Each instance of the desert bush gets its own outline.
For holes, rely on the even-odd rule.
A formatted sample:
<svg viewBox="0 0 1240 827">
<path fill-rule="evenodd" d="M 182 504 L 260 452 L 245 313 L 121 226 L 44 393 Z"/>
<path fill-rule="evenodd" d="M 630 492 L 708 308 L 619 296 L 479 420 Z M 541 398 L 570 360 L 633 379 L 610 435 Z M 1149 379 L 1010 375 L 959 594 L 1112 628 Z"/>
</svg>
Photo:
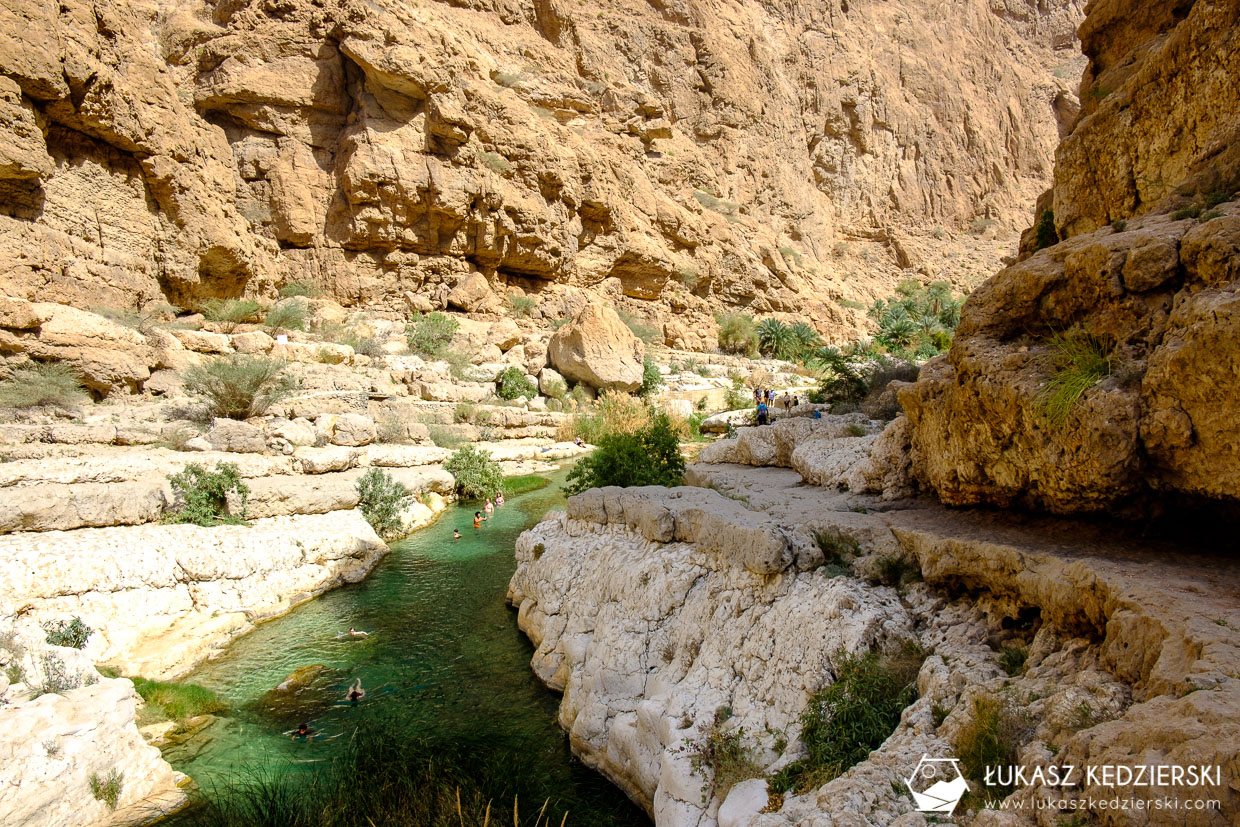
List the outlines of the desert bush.
<svg viewBox="0 0 1240 827">
<path fill-rule="evenodd" d="M 394 413 L 387 413 L 380 416 L 376 422 L 376 431 L 378 442 L 392 444 L 406 444 L 411 441 L 407 424 L 403 418 Z"/>
<path fill-rule="evenodd" d="M 693 194 L 694 198 L 705 208 L 733 219 L 738 212 L 739 206 L 736 202 L 721 198 L 707 191 L 700 189 L 696 189 Z"/>
<path fill-rule="evenodd" d="M 297 380 L 285 372 L 286 364 L 283 360 L 267 357 L 242 354 L 231 354 L 224 357 L 209 359 L 184 371 L 182 378 L 186 392 L 204 401 L 211 416 L 243 420 L 262 415 L 273 405 L 291 396 L 298 388 Z"/>
<path fill-rule="evenodd" d="M 315 297 L 321 295 L 321 290 L 306 282 L 292 282 L 280 288 L 279 293 L 280 297 L 284 298 L 301 297 Z"/>
<path fill-rule="evenodd" d="M 273 335 L 282 330 L 305 330 L 307 323 L 307 308 L 303 301 L 295 299 L 274 305 L 265 313 L 264 324 Z"/>
<path fill-rule="evenodd" d="M 835 681 L 814 694 L 801 717 L 801 739 L 807 753 L 806 757 L 787 766 L 770 781 L 771 789 L 776 792 L 803 791 L 817 787 L 838 776 L 867 757 L 870 752 L 880 746 L 898 725 L 902 711 L 917 698 L 916 677 L 926 653 L 914 644 L 907 645 L 883 656 L 875 652 L 860 654 L 837 653 L 832 659 L 837 665 Z"/>
<path fill-rule="evenodd" d="M 238 466 L 232 463 L 218 463 L 211 472 L 196 463 L 190 463 L 181 472 L 167 476 L 178 504 L 164 514 L 162 522 L 176 524 L 192 524 L 206 527 L 226 524 L 235 525 L 244 524 L 249 488 L 242 480 Z M 232 512 L 229 505 L 229 494 L 233 497 L 237 507 L 237 513 Z"/>
<path fill-rule="evenodd" d="M 461 401 L 455 405 L 453 419 L 455 423 L 472 423 L 477 413 L 477 407 L 475 403 L 465 401 Z"/>
<path fill-rule="evenodd" d="M 30 684 L 32 696 L 36 697 L 46 694 L 60 694 L 98 682 L 93 672 L 85 673 L 72 672 L 59 655 L 46 651 L 41 658 L 41 680 L 36 684 Z"/>
<path fill-rule="evenodd" d="M 657 365 L 652 358 L 646 356 L 643 361 L 643 372 L 642 383 L 637 394 L 643 398 L 648 398 L 657 393 L 662 383 L 662 379 Z"/>
<path fill-rule="evenodd" d="M 226 333 L 231 333 L 241 324 L 256 321 L 259 315 L 261 308 L 257 301 L 250 299 L 208 299 L 201 307 L 201 311 L 206 321 L 219 323 L 221 330 Z"/>
<path fill-rule="evenodd" d="M 718 346 L 723 352 L 754 357 L 759 354 L 759 339 L 752 316 L 740 313 L 717 314 L 716 320 L 719 326 L 718 337 Z"/>
<path fill-rule="evenodd" d="M 80 617 L 75 616 L 68 620 L 47 621 L 41 625 L 46 635 L 46 641 L 51 645 L 82 649 L 86 646 L 89 638 L 94 632 Z"/>
<path fill-rule="evenodd" d="M 387 472 L 377 467 L 372 467 L 357 480 L 356 489 L 359 495 L 359 508 L 365 518 L 378 535 L 385 540 L 398 536 L 402 528 L 401 513 L 409 504 L 413 496 L 412 492 L 403 484 L 393 479 Z"/>
<path fill-rule="evenodd" d="M 716 796 L 721 800 L 726 797 L 731 788 L 741 781 L 762 776 L 762 768 L 755 756 L 753 749 L 746 742 L 743 728 L 730 729 L 727 725 L 731 718 L 731 710 L 725 707 L 717 709 L 711 724 L 698 740 L 686 740 L 685 747 L 690 759 L 690 766 L 694 772 L 705 777 L 703 793 L 709 796 Z"/>
<path fill-rule="evenodd" d="M 1086 391 L 1111 374 L 1112 366 L 1109 347 L 1104 341 L 1085 332 L 1068 334 L 1053 333 L 1050 344 L 1055 353 L 1055 372 L 1038 400 L 1042 414 L 1052 426 L 1061 427 L 1066 424 L 1075 405 Z"/>
<path fill-rule="evenodd" d="M 1000 665 L 1008 675 L 1014 677 L 1024 673 L 1028 654 L 1028 648 L 1020 644 L 1005 644 L 1000 647 L 999 654 L 999 661 Z"/>
<path fill-rule="evenodd" d="M 449 427 L 440 425 L 428 425 L 428 430 L 431 441 L 435 446 L 452 450 L 460 447 L 469 441 L 463 437 L 456 431 Z"/>
<path fill-rule="evenodd" d="M 987 768 L 1018 764 L 1019 751 L 1030 732 L 1030 722 L 1003 697 L 985 696 L 974 699 L 973 716 L 958 733 L 955 743 L 955 755 L 959 757 L 963 774 L 976 782 L 983 782 Z M 984 795 L 998 799 L 1006 797 L 1015 790 L 1010 786 L 980 784 Z"/>
<path fill-rule="evenodd" d="M 547 386 L 545 391 L 545 395 L 562 403 L 566 402 L 569 393 L 566 382 L 562 379 L 557 378 L 546 382 Z"/>
<path fill-rule="evenodd" d="M 732 379 L 732 384 L 725 396 L 725 407 L 729 410 L 736 410 L 745 408 L 751 405 L 753 398 L 751 394 L 747 392 L 742 380 L 738 375 Z"/>
<path fill-rule="evenodd" d="M 186 684 L 158 681 L 135 677 L 132 681 L 137 692 L 149 706 L 159 710 L 164 718 L 179 722 L 202 714 L 216 714 L 227 710 L 227 704 L 210 690 L 194 684 Z"/>
<path fill-rule="evenodd" d="M 501 468 L 488 451 L 470 446 L 458 450 L 450 456 L 443 466 L 455 478 L 455 488 L 459 496 L 464 499 L 475 499 L 492 498 L 502 491 L 504 479 Z"/>
<path fill-rule="evenodd" d="M 921 576 L 919 570 L 900 555 L 894 554 L 877 557 L 873 564 L 871 579 L 874 583 L 891 587 L 900 587 L 919 580 Z"/>
<path fill-rule="evenodd" d="M 815 531 L 813 535 L 815 542 L 824 555 L 823 569 L 827 576 L 832 577 L 853 574 L 852 561 L 862 552 L 856 539 L 835 529 L 825 529 L 819 531 Z"/>
<path fill-rule="evenodd" d="M 646 426 L 650 420 L 651 408 L 640 400 L 627 394 L 613 391 L 604 391 L 592 407 L 580 410 L 562 424 L 558 430 L 557 437 L 563 441 L 569 441 L 580 436 L 586 443 L 596 444 L 608 433 L 634 433 Z"/>
<path fill-rule="evenodd" d="M 92 772 L 89 778 L 89 785 L 94 798 L 104 803 L 112 810 L 116 810 L 123 788 L 123 775 L 118 769 L 114 768 L 105 775 L 101 776 L 96 772 Z"/>
<path fill-rule="evenodd" d="M 67 410 L 72 409 L 89 400 L 79 374 L 64 363 L 40 363 L 36 362 L 13 369 L 8 378 L 0 381 L 0 407 L 22 409 L 28 409 L 43 406 L 52 406 Z"/>
<path fill-rule="evenodd" d="M 529 317 L 536 307 L 537 303 L 533 298 L 513 292 L 508 293 L 508 301 L 514 315 L 524 317 Z"/>
<path fill-rule="evenodd" d="M 648 424 L 633 433 L 617 432 L 606 433 L 596 439 L 597 448 L 594 453 L 579 460 L 568 475 L 565 490 L 572 495 L 591 488 L 612 485 L 626 487 L 646 485 L 676 486 L 683 482 L 685 463 L 680 450 L 679 439 L 667 414 L 650 412 Z"/>
<path fill-rule="evenodd" d="M 1035 228 L 1034 251 L 1040 250 L 1057 244 L 1060 240 L 1055 226 L 1054 215 L 1052 209 L 1046 209 L 1041 214 Z"/>
<path fill-rule="evenodd" d="M 649 344 L 662 338 L 659 330 L 644 323 L 639 317 L 625 311 L 617 309 L 617 314 L 623 323 L 626 325 L 636 338 L 640 339 L 644 343 Z"/>
<path fill-rule="evenodd" d="M 426 315 L 415 314 L 406 328 L 407 343 L 410 351 L 421 356 L 432 358 L 440 358 L 446 350 L 453 336 L 459 327 L 459 321 L 441 312 L 432 312 Z"/>
<path fill-rule="evenodd" d="M 681 268 L 676 271 L 675 277 L 685 288 L 691 292 L 695 291 L 701 283 L 702 280 L 698 272 L 692 268 Z"/>
<path fill-rule="evenodd" d="M 497 380 L 498 387 L 497 394 L 501 399 L 510 400 L 522 397 L 532 399 L 538 396 L 538 389 L 527 377 L 522 369 L 515 366 L 510 366 L 501 372 Z"/>
</svg>

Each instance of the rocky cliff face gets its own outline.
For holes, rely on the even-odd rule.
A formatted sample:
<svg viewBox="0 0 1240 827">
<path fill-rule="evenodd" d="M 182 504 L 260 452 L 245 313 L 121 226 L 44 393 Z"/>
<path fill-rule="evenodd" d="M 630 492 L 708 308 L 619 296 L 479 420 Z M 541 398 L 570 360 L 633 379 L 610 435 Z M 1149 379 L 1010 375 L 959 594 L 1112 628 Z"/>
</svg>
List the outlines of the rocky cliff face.
<svg viewBox="0 0 1240 827">
<path fill-rule="evenodd" d="M 400 308 L 452 301 L 447 294 L 480 273 L 484 290 L 470 289 L 469 310 L 498 309 L 506 290 L 609 285 L 617 300 L 668 307 L 705 320 L 720 304 L 808 314 L 828 333 L 860 321 L 839 301 L 881 293 L 903 267 L 965 281 L 995 265 L 1001 245 L 968 236 L 970 252 L 950 239 L 970 224 L 989 237 L 1020 225 L 1032 197 L 1045 187 L 1059 127 L 1076 113 L 1074 32 L 1082 0 L 941 3 L 860 0 L 807 4 L 701 0 L 591 4 L 489 0 L 467 3 L 276 0 L 83 4 L 4 0 L 0 5 L 0 201 L 0 285 L 9 295 L 88 306 L 129 307 L 161 297 L 186 306 L 208 297 L 268 293 L 287 281 L 311 281 L 343 302 Z"/>
<path fill-rule="evenodd" d="M 920 382 L 899 394 L 910 421 L 914 467 L 923 484 L 948 504 L 1020 504 L 1062 513 L 1110 509 L 1134 496 L 1150 494 L 1229 502 L 1240 498 L 1240 454 L 1233 401 L 1240 389 L 1236 342 L 1240 287 L 1240 122 L 1233 116 L 1240 104 L 1240 3 L 1095 3 L 1081 31 L 1090 62 L 1083 85 L 1084 115 L 1059 148 L 1051 202 L 1057 235 L 1066 238 L 999 273 L 968 300 L 949 356 L 927 364 Z M 1055 396 L 1070 404 L 1057 416 L 1047 414 Z"/>
</svg>

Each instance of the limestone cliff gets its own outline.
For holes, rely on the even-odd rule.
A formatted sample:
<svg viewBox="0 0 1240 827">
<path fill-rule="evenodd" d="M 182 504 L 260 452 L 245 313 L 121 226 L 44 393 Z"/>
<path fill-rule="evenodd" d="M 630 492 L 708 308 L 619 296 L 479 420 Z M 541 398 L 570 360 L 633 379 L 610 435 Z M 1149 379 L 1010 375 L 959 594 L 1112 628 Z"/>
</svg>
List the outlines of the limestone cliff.
<svg viewBox="0 0 1240 827">
<path fill-rule="evenodd" d="M 1232 503 L 1240 496 L 1240 456 L 1234 400 L 1240 391 L 1240 358 L 1235 347 L 1240 290 L 1240 121 L 1235 114 L 1240 105 L 1240 2 L 1145 3 L 1104 0 L 1092 4 L 1081 33 L 1090 64 L 1083 82 L 1083 115 L 1057 151 L 1055 179 L 1040 243 L 1051 245 L 1031 255 L 1034 232 L 1026 235 L 1025 259 L 997 274 L 967 301 L 950 354 L 926 365 L 920 381 L 898 396 L 909 416 L 913 464 L 922 484 L 950 504 L 1024 505 L 1064 513 L 1111 509 L 1135 497 Z M 1057 416 L 1047 414 L 1055 395 L 1069 403 Z"/>
<path fill-rule="evenodd" d="M 250 0 L 65 3 L 5 0 L 0 3 L 0 259 L 0 288 L 10 295 L 91 306 L 132 307 L 160 297 L 189 306 L 207 297 L 267 293 L 290 281 L 313 282 L 343 302 L 396 309 L 449 302 L 452 289 L 479 273 L 484 287 L 464 310 L 500 309 L 506 289 L 614 285 L 618 300 L 688 313 L 710 327 L 708 310 L 725 305 L 808 314 L 826 334 L 853 330 L 861 317 L 839 301 L 883 294 L 903 267 L 970 283 L 995 265 L 1005 239 L 1046 184 L 1058 131 L 1076 112 L 1074 31 L 1082 0 L 760 3 L 755 0 L 622 0 L 605 3 Z"/>
</svg>

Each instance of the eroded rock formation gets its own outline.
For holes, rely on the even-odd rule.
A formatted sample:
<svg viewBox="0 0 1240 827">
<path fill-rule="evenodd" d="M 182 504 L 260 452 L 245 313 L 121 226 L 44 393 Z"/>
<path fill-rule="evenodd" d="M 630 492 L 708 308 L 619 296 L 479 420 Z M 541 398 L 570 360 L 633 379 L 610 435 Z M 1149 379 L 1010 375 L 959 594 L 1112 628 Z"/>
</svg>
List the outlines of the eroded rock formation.
<svg viewBox="0 0 1240 827">
<path fill-rule="evenodd" d="M 639 305 L 654 300 L 710 326 L 710 310 L 724 304 L 809 316 L 827 332 L 845 334 L 862 318 L 839 301 L 882 293 L 903 267 L 967 280 L 997 263 L 998 243 L 977 241 L 981 256 L 937 240 L 974 224 L 1013 228 L 1047 180 L 1059 123 L 1075 113 L 1073 34 L 1082 2 L 843 2 L 778 7 L 749 2 L 620 3 L 603 7 L 565 3 L 310 2 L 64 3 L 5 0 L 0 4 L 1 286 L 8 295 L 92 306 L 129 307 L 164 298 L 185 307 L 216 295 L 268 294 L 289 281 L 313 282 L 342 302 L 403 309 L 450 305 L 475 312 L 503 308 L 505 290 L 543 291 L 562 284 L 596 287 Z M 671 332 L 678 339 L 701 332 L 691 324 Z"/>
</svg>

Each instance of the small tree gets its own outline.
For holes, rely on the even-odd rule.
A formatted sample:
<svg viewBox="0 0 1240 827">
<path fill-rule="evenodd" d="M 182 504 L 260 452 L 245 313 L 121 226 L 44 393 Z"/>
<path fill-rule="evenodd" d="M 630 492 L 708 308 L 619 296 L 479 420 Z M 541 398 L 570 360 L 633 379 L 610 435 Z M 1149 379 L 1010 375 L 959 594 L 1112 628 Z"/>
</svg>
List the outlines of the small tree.
<svg viewBox="0 0 1240 827">
<path fill-rule="evenodd" d="M 501 399 L 510 400 L 520 397 L 532 399 L 538 395 L 538 390 L 521 369 L 514 365 L 505 369 L 498 378 L 498 387 L 497 394 Z"/>
<path fill-rule="evenodd" d="M 565 490 L 572 495 L 591 488 L 612 485 L 627 487 L 647 485 L 675 486 L 683 482 L 685 463 L 680 450 L 679 440 L 667 413 L 652 413 L 648 425 L 633 433 L 610 433 L 599 438 L 597 450 L 591 455 L 580 460 L 569 474 Z"/>
<path fill-rule="evenodd" d="M 204 400 L 212 416 L 242 420 L 261 415 L 272 405 L 289 397 L 298 387 L 297 380 L 285 373 L 286 363 L 279 359 L 241 354 L 233 354 L 226 357 L 213 359 L 187 369 L 182 377 L 187 392 Z"/>
<path fill-rule="evenodd" d="M 219 463 L 212 472 L 198 464 L 193 463 L 186 466 L 182 471 L 167 478 L 180 504 L 180 508 L 166 512 L 163 522 L 178 524 L 191 524 L 209 527 L 223 524 L 244 525 L 247 500 L 250 489 L 244 484 L 237 465 L 230 463 Z M 238 506 L 235 515 L 230 509 L 228 500 L 231 493 Z"/>
<path fill-rule="evenodd" d="M 638 393 L 642 398 L 648 398 L 657 393 L 662 382 L 661 376 L 657 365 L 652 358 L 646 356 L 643 362 L 643 375 L 641 387 L 639 388 Z"/>
<path fill-rule="evenodd" d="M 400 514 L 409 503 L 413 496 L 411 491 L 380 468 L 372 467 L 359 479 L 356 486 L 359 496 L 359 507 L 366 519 L 378 535 L 385 540 L 398 536 L 403 526 Z"/>
<path fill-rule="evenodd" d="M 718 338 L 719 348 L 724 352 L 756 357 L 759 352 L 759 341 L 753 318 L 749 315 L 738 313 L 717 315 L 717 321 L 719 325 Z"/>
<path fill-rule="evenodd" d="M 503 484 L 503 473 L 498 463 L 492 459 L 488 451 L 468 446 L 458 450 L 448 458 L 443 467 L 455 477 L 455 485 L 458 495 L 465 499 L 478 499 L 494 497 L 501 492 Z"/>
</svg>

